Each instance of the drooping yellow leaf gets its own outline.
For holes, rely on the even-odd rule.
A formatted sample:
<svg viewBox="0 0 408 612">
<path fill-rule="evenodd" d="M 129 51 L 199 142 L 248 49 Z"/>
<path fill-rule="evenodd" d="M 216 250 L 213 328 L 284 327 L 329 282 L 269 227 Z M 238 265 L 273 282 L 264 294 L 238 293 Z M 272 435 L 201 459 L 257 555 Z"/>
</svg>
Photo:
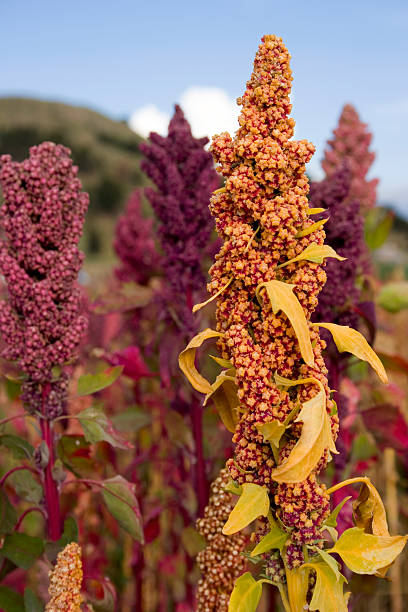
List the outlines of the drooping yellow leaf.
<svg viewBox="0 0 408 612">
<path fill-rule="evenodd" d="M 216 293 L 204 302 L 197 304 L 193 306 L 192 311 L 194 313 L 210 303 L 222 294 L 229 286 L 233 280 L 232 276 L 227 283 Z"/>
<path fill-rule="evenodd" d="M 326 218 L 321 220 L 314 223 L 303 230 L 302 230 L 296 234 L 297 239 L 298 238 L 303 237 L 309 235 L 315 231 L 321 229 L 328 220 L 328 218 Z"/>
<path fill-rule="evenodd" d="M 402 551 L 405 545 L 408 536 L 380 536 L 364 533 L 363 529 L 355 527 L 343 532 L 333 547 L 328 552 L 336 553 L 340 555 L 345 564 L 354 572 L 360 574 L 375 574 L 380 570 L 390 565 Z"/>
<path fill-rule="evenodd" d="M 281 268 L 298 261 L 305 260 L 310 261 L 316 263 L 322 263 L 325 258 L 329 257 L 338 259 L 340 261 L 344 261 L 346 258 L 339 256 L 333 248 L 326 244 L 320 245 L 316 243 L 312 243 L 301 253 L 297 256 L 290 260 L 284 263 L 279 265 L 278 268 Z"/>
<path fill-rule="evenodd" d="M 319 461 L 326 449 L 336 453 L 336 449 L 334 443 L 331 433 L 330 421 L 326 409 L 326 395 L 324 390 L 320 390 L 315 396 L 303 404 L 302 408 L 295 422 L 303 422 L 302 432 L 300 437 L 290 454 L 277 468 L 272 471 L 272 476 L 275 481 L 282 483 L 296 483 L 306 480 Z"/>
<path fill-rule="evenodd" d="M 314 366 L 314 359 L 308 324 L 305 314 L 301 305 L 293 291 L 295 285 L 275 280 L 260 284 L 257 288 L 256 294 L 259 301 L 259 292 L 264 287 L 270 300 L 274 314 L 282 310 L 288 318 L 296 334 L 302 356 L 306 364 L 312 367 Z"/>
<path fill-rule="evenodd" d="M 332 569 L 322 560 L 317 562 L 304 564 L 302 567 L 308 567 L 316 572 L 316 580 L 311 601 L 309 607 L 309 611 L 332 612 L 348 612 L 347 599 L 343 591 L 343 586 L 346 579 L 339 573 L 340 578 L 336 578 L 336 576 Z"/>
<path fill-rule="evenodd" d="M 233 591 L 230 598 L 228 612 L 255 612 L 256 610 L 262 594 L 262 583 L 255 580 L 249 572 L 242 575 L 236 580 Z"/>
<path fill-rule="evenodd" d="M 383 365 L 379 358 L 370 346 L 364 336 L 356 330 L 347 326 L 343 326 L 332 323 L 316 323 L 315 325 L 329 330 L 337 347 L 340 352 L 346 351 L 351 353 L 360 359 L 366 361 L 371 365 L 378 375 L 381 381 L 386 384 L 388 383 L 388 378 Z"/>
<path fill-rule="evenodd" d="M 207 329 L 201 332 L 194 337 L 183 351 L 179 354 L 179 366 L 193 387 L 198 391 L 205 394 L 209 393 L 211 390 L 211 384 L 196 370 L 195 363 L 196 349 L 202 345 L 204 341 L 208 339 L 222 336 L 222 333 L 207 328 Z"/>
<path fill-rule="evenodd" d="M 389 532 L 384 505 L 378 492 L 372 483 L 369 481 L 362 483 L 358 498 L 352 503 L 354 521 L 356 526 L 364 529 L 365 533 L 382 536 L 390 536 Z"/>
<path fill-rule="evenodd" d="M 242 485 L 242 493 L 224 526 L 222 531 L 224 535 L 231 535 L 238 532 L 260 516 L 267 516 L 269 511 L 270 502 L 267 488 L 253 483 L 246 483 Z"/>
<path fill-rule="evenodd" d="M 275 524 L 271 529 L 260 541 L 251 553 L 253 557 L 264 553 L 269 551 L 273 549 L 278 549 L 282 552 L 283 547 L 289 536 L 290 535 L 280 528 L 276 522 Z"/>
<path fill-rule="evenodd" d="M 316 214 L 320 213 L 328 211 L 326 210 L 328 209 L 320 208 L 310 208 L 307 210 L 307 214 L 310 215 Z"/>
<path fill-rule="evenodd" d="M 381 536 L 390 536 L 384 505 L 378 492 L 369 479 L 366 482 L 362 483 L 358 498 L 353 503 L 353 516 L 354 522 L 357 527 L 363 528 L 365 533 Z M 377 575 L 384 578 L 390 566 L 389 565 L 377 571 Z"/>
<path fill-rule="evenodd" d="M 210 398 L 214 401 L 216 407 L 222 421 L 225 426 L 230 432 L 234 433 L 239 419 L 239 413 L 237 409 L 239 405 L 239 401 L 237 393 L 238 391 L 235 374 L 235 368 L 222 371 L 211 386 L 211 391 L 205 396 L 204 407 Z"/>
</svg>

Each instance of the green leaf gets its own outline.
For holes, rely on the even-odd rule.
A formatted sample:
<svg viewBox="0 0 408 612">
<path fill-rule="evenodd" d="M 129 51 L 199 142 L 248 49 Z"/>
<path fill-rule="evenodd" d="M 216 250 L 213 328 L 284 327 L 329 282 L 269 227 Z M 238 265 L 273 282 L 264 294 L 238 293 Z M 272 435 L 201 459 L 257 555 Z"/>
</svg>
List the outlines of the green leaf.
<svg viewBox="0 0 408 612">
<path fill-rule="evenodd" d="M 113 416 L 111 420 L 116 428 L 121 432 L 135 433 L 147 426 L 151 423 L 151 415 L 138 406 L 133 406 Z"/>
<path fill-rule="evenodd" d="M 345 579 L 340 573 L 337 579 L 330 566 L 322 561 L 304 564 L 302 567 L 308 567 L 316 572 L 316 582 L 313 591 L 312 599 L 309 605 L 309 610 L 314 611 L 318 610 L 321 612 L 347 612 L 348 610 L 346 597 L 343 591 L 343 586 Z"/>
<path fill-rule="evenodd" d="M 232 480 L 230 480 L 225 487 L 225 491 L 227 491 L 233 494 L 237 495 L 241 495 L 242 493 L 242 486 L 240 485 L 236 482 Z"/>
<path fill-rule="evenodd" d="M 390 312 L 395 313 L 408 308 L 408 281 L 400 281 L 387 284 L 381 290 L 376 301 L 381 307 Z"/>
<path fill-rule="evenodd" d="M 194 443 L 191 431 L 186 422 L 183 416 L 174 410 L 168 409 L 165 414 L 165 425 L 168 436 L 171 442 L 176 446 L 181 448 L 186 447 L 192 452 L 194 448 Z"/>
<path fill-rule="evenodd" d="M 289 534 L 284 531 L 276 524 L 270 529 L 272 530 L 264 536 L 253 550 L 250 556 L 257 556 L 276 548 L 282 551 L 283 547 L 289 536 Z"/>
<path fill-rule="evenodd" d="M 348 496 L 344 498 L 343 499 L 330 514 L 324 524 L 326 526 L 333 527 L 337 527 L 337 518 L 340 512 L 345 504 L 352 496 Z"/>
<path fill-rule="evenodd" d="M 256 581 L 249 572 L 247 572 L 238 578 L 235 583 L 233 591 L 230 598 L 228 612 L 255 612 L 256 610 L 262 594 L 262 584 Z"/>
<path fill-rule="evenodd" d="M 7 377 L 5 379 L 5 388 L 8 399 L 12 401 L 16 399 L 20 396 L 21 392 L 21 382 L 18 381 Z"/>
<path fill-rule="evenodd" d="M 11 504 L 9 500 L 7 495 L 2 487 L 0 487 L 0 536 L 12 532 L 14 527 L 16 524 L 18 519 L 17 514 L 14 508 Z"/>
<path fill-rule="evenodd" d="M 34 593 L 30 589 L 26 588 L 24 592 L 24 598 L 25 612 L 43 612 L 43 605 Z"/>
<path fill-rule="evenodd" d="M 114 428 L 112 423 L 99 406 L 91 406 L 77 414 L 76 417 L 81 423 L 86 440 L 91 443 L 95 443 L 105 441 L 115 447 L 128 450 L 134 446 L 127 440 Z"/>
<path fill-rule="evenodd" d="M 58 457 L 60 458 L 66 468 L 72 472 L 78 477 L 93 477 L 95 472 L 94 468 L 94 464 L 90 456 L 90 446 L 86 441 L 84 436 L 66 435 L 61 437 L 58 443 L 57 450 Z"/>
<path fill-rule="evenodd" d="M 0 609 L 5 612 L 25 612 L 24 601 L 22 596 L 14 591 L 4 586 L 0 586 Z"/>
<path fill-rule="evenodd" d="M 134 493 L 135 486 L 120 476 L 117 476 L 103 482 L 102 496 L 109 511 L 122 527 L 126 531 L 136 540 L 142 543 L 144 542 L 144 537 L 139 506 L 137 499 Z"/>
<path fill-rule="evenodd" d="M 374 574 L 391 564 L 402 551 L 405 545 L 408 536 L 377 536 L 364 533 L 363 529 L 355 527 L 345 530 L 332 549 L 327 552 L 338 553 L 346 565 L 354 572 L 360 574 Z"/>
<path fill-rule="evenodd" d="M 108 387 L 116 381 L 120 375 L 123 369 L 123 366 L 115 366 L 109 368 L 102 372 L 93 375 L 91 374 L 86 374 L 80 377 L 78 381 L 77 394 L 79 396 L 83 396 L 90 395 Z"/>
<path fill-rule="evenodd" d="M 351 455 L 353 461 L 363 461 L 378 456 L 378 450 L 376 446 L 371 442 L 366 434 L 360 433 L 353 441 Z"/>
<path fill-rule="evenodd" d="M 191 557 L 196 557 L 198 553 L 202 551 L 206 546 L 206 540 L 193 526 L 189 526 L 182 530 L 181 538 L 183 547 Z"/>
<path fill-rule="evenodd" d="M 7 434 L 0 436 L 0 444 L 8 448 L 12 451 L 13 456 L 17 459 L 31 459 L 34 452 L 34 449 L 32 445 L 22 438 L 18 436 Z"/>
<path fill-rule="evenodd" d="M 267 516 L 269 511 L 270 502 L 267 488 L 253 483 L 246 483 L 242 485 L 242 493 L 223 528 L 222 533 L 225 535 L 231 535 L 238 532 L 260 516 Z"/>
<path fill-rule="evenodd" d="M 41 556 L 44 550 L 43 542 L 40 538 L 29 536 L 23 533 L 14 532 L 14 533 L 5 536 L 3 547 L 1 550 L 1 554 L 21 568 L 26 570 L 30 568 L 37 558 Z"/>
<path fill-rule="evenodd" d="M 43 489 L 42 487 L 30 471 L 26 470 L 19 470 L 10 475 L 9 481 L 10 480 L 18 496 L 22 499 L 35 504 L 39 504 L 43 498 Z"/>
<path fill-rule="evenodd" d="M 392 227 L 394 219 L 394 214 L 393 212 L 380 207 L 375 207 L 369 211 L 366 217 L 364 232 L 365 234 L 365 240 L 370 249 L 378 249 L 386 240 Z"/>
<path fill-rule="evenodd" d="M 78 527 L 76 522 L 73 517 L 68 517 L 64 523 L 64 527 L 63 532 L 61 537 L 58 541 L 54 542 L 49 541 L 45 545 L 45 552 L 50 562 L 54 562 L 56 560 L 58 553 L 64 549 L 69 543 L 78 541 Z"/>
</svg>

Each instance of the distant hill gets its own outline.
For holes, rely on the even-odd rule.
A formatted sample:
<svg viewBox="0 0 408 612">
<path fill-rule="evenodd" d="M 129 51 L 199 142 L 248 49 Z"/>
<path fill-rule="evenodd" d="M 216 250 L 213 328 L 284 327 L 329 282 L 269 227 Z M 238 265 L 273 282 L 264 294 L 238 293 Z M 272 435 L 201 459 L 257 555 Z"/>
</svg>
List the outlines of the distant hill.
<svg viewBox="0 0 408 612">
<path fill-rule="evenodd" d="M 115 213 L 122 208 L 124 202 L 133 187 L 145 184 L 146 180 L 139 168 L 140 157 L 139 146 L 142 139 L 137 135 L 123 122 L 115 121 L 91 110 L 60 103 L 21 98 L 0 98 L 0 154 L 9 153 L 18 161 L 27 157 L 29 147 L 44 141 L 51 141 L 65 145 L 71 149 L 74 161 L 79 167 L 79 174 L 85 190 L 89 192 L 91 197 L 90 215 L 98 213 Z"/>
</svg>

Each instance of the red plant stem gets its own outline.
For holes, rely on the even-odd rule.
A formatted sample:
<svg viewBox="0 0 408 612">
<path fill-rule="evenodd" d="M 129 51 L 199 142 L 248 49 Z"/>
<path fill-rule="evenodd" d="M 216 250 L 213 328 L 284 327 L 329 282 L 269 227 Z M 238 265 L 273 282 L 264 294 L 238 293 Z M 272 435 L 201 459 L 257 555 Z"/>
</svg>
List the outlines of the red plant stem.
<svg viewBox="0 0 408 612">
<path fill-rule="evenodd" d="M 46 518 L 44 511 L 40 508 L 34 506 L 27 509 L 21 514 L 15 527 L 14 526 L 14 531 L 18 531 L 24 519 L 29 513 L 34 512 L 39 512 L 46 520 L 47 516 Z"/>
<path fill-rule="evenodd" d="M 25 412 L 21 412 L 16 415 L 0 420 L 0 427 L 8 422 L 21 418 L 25 418 L 32 415 L 30 415 Z"/>
<path fill-rule="evenodd" d="M 192 425 L 195 448 L 196 461 L 195 465 L 196 477 L 196 487 L 198 503 L 198 516 L 203 516 L 208 499 L 207 488 L 207 484 L 205 472 L 205 463 L 203 449 L 203 433 L 202 429 L 203 409 L 202 405 L 196 397 L 193 397 L 192 408 Z"/>
<path fill-rule="evenodd" d="M 61 536 L 61 518 L 60 511 L 59 494 L 56 481 L 54 480 L 52 472 L 55 462 L 54 436 L 52 428 L 52 422 L 47 417 L 45 410 L 45 401 L 50 391 L 50 386 L 47 382 L 44 386 L 42 397 L 42 413 L 45 418 L 41 419 L 40 425 L 41 427 L 42 439 L 46 444 L 49 450 L 49 460 L 44 472 L 44 483 L 45 503 L 48 521 L 47 524 L 49 538 L 53 541 L 59 540 Z"/>
</svg>

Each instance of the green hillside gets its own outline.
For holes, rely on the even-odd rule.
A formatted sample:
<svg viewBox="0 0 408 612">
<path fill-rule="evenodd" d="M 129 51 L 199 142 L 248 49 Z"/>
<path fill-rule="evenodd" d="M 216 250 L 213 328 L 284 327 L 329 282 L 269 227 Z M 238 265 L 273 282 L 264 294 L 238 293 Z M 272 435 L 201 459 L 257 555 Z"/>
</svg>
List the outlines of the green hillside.
<svg viewBox="0 0 408 612">
<path fill-rule="evenodd" d="M 118 211 L 121 207 L 131 188 L 143 184 L 144 179 L 139 167 L 140 156 L 139 145 L 142 139 L 129 129 L 125 123 L 115 121 L 91 110 L 59 103 L 20 98 L 0 98 L 0 154 L 9 153 L 18 161 L 27 157 L 29 147 L 45 140 L 63 144 L 71 149 L 75 163 L 79 166 L 79 171 L 85 190 L 89 192 L 91 197 L 90 214 L 103 212 L 110 213 Z"/>
</svg>

